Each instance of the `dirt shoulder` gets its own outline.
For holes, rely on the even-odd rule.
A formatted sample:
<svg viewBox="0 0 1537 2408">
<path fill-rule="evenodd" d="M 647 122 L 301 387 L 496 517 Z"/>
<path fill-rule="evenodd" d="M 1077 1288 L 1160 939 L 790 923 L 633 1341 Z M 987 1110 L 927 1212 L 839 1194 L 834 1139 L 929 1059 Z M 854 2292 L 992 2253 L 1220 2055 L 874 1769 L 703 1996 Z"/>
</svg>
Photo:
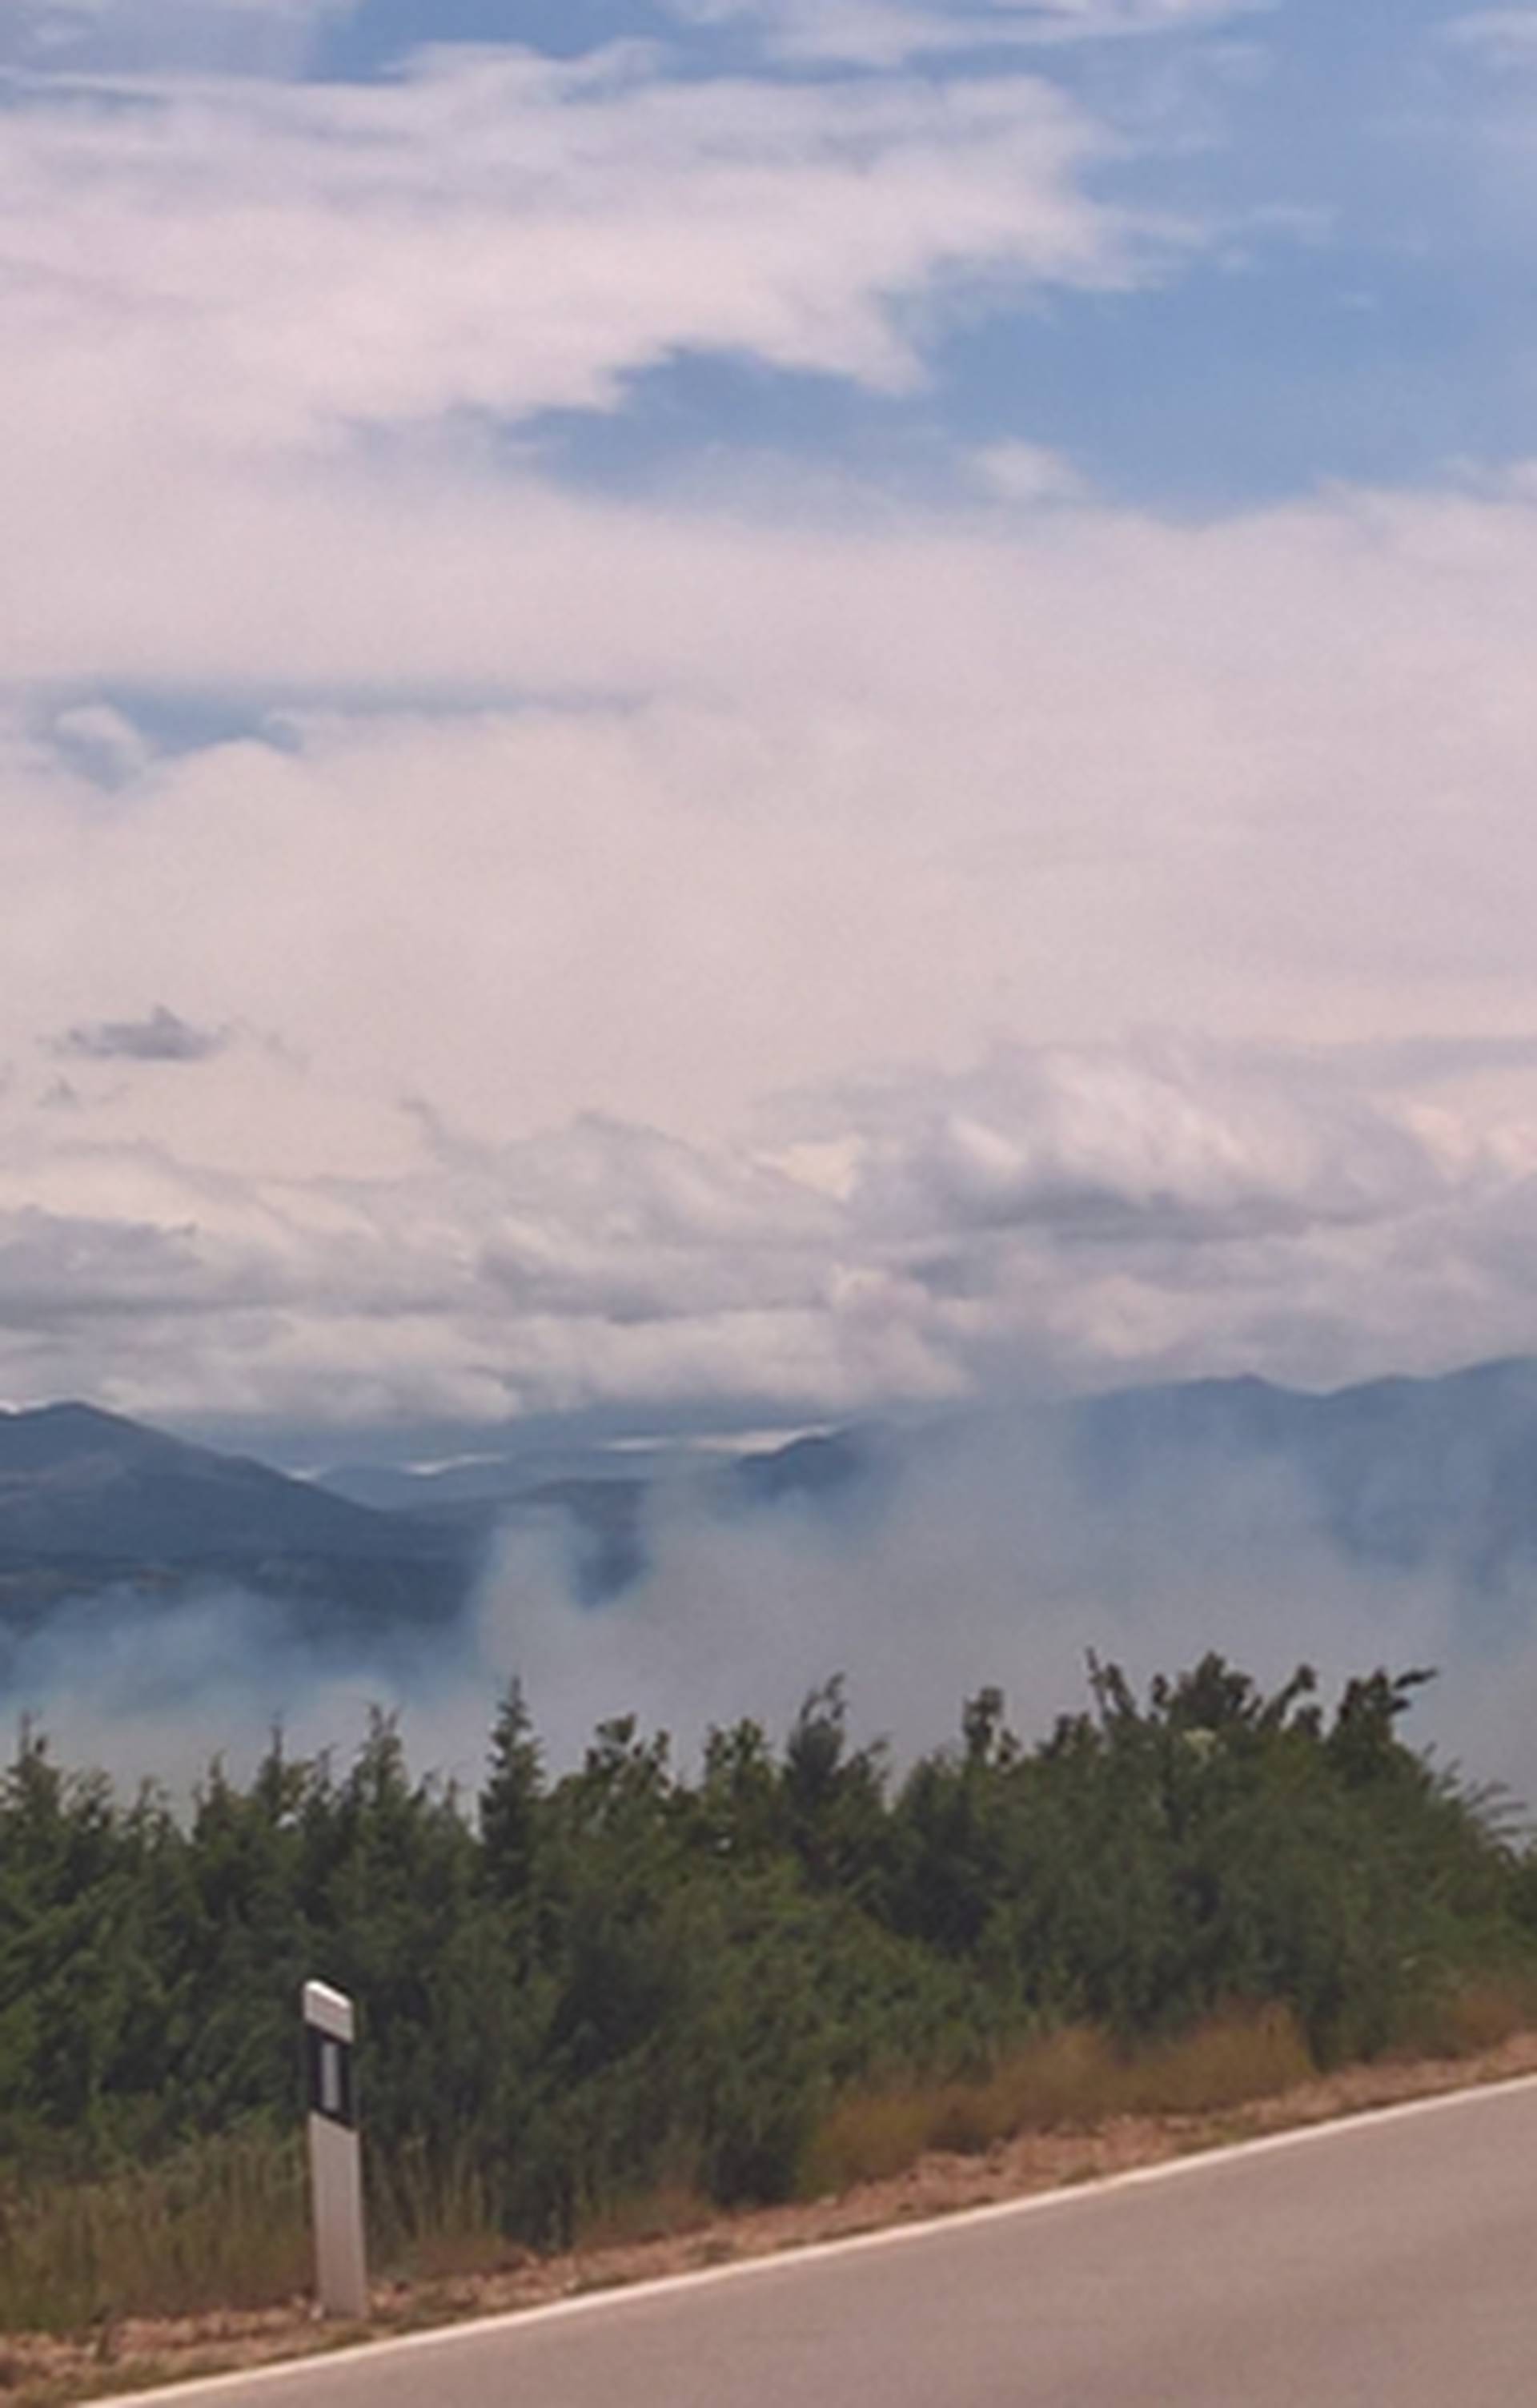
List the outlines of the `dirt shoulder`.
<svg viewBox="0 0 1537 2408">
<path fill-rule="evenodd" d="M 975 2157 L 931 2153 L 900 2176 L 859 2186 L 836 2198 L 716 2216 L 675 2229 L 542 2258 L 514 2251 L 491 2271 L 433 2281 L 379 2285 L 369 2323 L 344 2329 L 320 2326 L 305 2300 L 258 2315 L 220 2314 L 176 2321 L 128 2321 L 84 2343 L 37 2336 L 0 2340 L 0 2396 L 17 2408 L 51 2408 L 290 2358 L 448 2323 L 543 2306 L 585 2293 L 710 2268 L 1065 2187 L 1240 2142 L 1425 2098 L 1537 2073 L 1537 2031 L 1522 2033 L 1474 2057 L 1381 2064 L 1347 2071 L 1220 2114 L 1118 2117 L 1098 2128 L 1026 2133 Z"/>
</svg>

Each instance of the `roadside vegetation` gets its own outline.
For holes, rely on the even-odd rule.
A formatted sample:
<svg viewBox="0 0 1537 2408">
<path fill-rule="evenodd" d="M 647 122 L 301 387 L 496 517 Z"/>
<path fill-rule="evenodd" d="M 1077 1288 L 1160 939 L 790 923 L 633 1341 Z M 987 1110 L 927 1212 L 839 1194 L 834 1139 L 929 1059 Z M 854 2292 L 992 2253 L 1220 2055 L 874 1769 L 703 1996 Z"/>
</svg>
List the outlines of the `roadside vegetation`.
<svg viewBox="0 0 1537 2408">
<path fill-rule="evenodd" d="M 326 1978 L 358 1998 L 372 2230 L 379 2262 L 431 2272 L 739 2204 L 811 2196 L 900 2169 L 927 2148 L 979 2151 L 1021 2130 L 1090 2125 L 1117 2114 L 1219 2110 L 1361 2058 L 1484 2047 L 1537 2013 L 1537 1863 L 1496 1798 L 1430 1766 L 1400 1731 L 1421 1674 L 1357 1679 L 1326 1710 L 1306 1670 L 1272 1696 L 1216 1656 L 1138 1697 L 1113 1667 L 1092 1665 L 1088 1703 L 1032 1746 L 1012 1737 L 997 1692 L 969 1701 L 957 1740 L 894 1779 L 881 1749 L 852 1743 L 840 1682 L 815 1692 L 779 1747 L 750 1721 L 711 1735 L 696 1773 L 677 1772 L 667 1742 L 623 1720 L 601 1726 L 580 1770 L 552 1781 L 521 1695 L 502 1702 L 478 1799 L 412 1777 L 394 1726 L 381 1718 L 346 1770 L 271 1751 L 247 1787 L 211 1770 L 189 1815 L 61 1768 L 31 1731 L 0 1781 L 0 2329 L 78 2330 L 122 2316 L 256 2306 L 303 2286 L 306 2259 L 295 2000 L 305 1977 Z"/>
</svg>

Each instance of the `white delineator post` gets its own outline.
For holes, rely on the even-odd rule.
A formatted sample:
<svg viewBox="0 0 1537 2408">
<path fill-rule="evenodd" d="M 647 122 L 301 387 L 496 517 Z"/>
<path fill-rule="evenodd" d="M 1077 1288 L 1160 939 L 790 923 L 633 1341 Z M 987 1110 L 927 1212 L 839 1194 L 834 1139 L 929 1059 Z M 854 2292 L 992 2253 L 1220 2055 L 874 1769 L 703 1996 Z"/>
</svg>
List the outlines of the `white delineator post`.
<svg viewBox="0 0 1537 2408">
<path fill-rule="evenodd" d="M 319 2303 L 326 2315 L 358 2320 L 368 2314 L 361 2166 L 353 2063 L 355 2018 L 352 1999 L 323 1984 L 311 1982 L 305 1985 L 303 1999 L 309 2096 L 309 2144 Z"/>
</svg>

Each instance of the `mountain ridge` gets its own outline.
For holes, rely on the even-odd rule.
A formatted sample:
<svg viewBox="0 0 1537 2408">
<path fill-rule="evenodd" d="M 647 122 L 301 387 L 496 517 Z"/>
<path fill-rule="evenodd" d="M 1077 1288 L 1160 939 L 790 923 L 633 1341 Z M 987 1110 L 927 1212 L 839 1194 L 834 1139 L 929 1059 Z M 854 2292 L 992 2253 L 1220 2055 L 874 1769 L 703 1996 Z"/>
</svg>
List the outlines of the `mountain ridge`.
<svg viewBox="0 0 1537 2408">
<path fill-rule="evenodd" d="M 0 1414 L 0 1629 L 35 1628 L 69 1600 L 119 1589 L 159 1600 L 213 1583 L 255 1591 L 310 1634 L 413 1628 L 452 1618 L 465 1604 L 498 1530 L 537 1523 L 562 1541 L 574 1593 L 587 1605 L 603 1605 L 646 1572 L 651 1515 L 669 1497 L 719 1521 L 789 1512 L 820 1516 L 854 1511 L 981 1434 L 1004 1465 L 1050 1449 L 1085 1513 L 1147 1500 L 1189 1513 L 1240 1469 L 1284 1477 L 1317 1526 L 1347 1557 L 1393 1573 L 1444 1566 L 1472 1588 L 1489 1592 L 1537 1570 L 1537 1359 L 1515 1355 L 1422 1378 L 1391 1375 L 1327 1391 L 1298 1390 L 1253 1374 L 1128 1387 L 1084 1398 L 1011 1407 L 972 1406 L 917 1424 L 855 1423 L 737 1455 L 689 1458 L 678 1446 L 564 1457 L 488 1451 L 474 1462 L 419 1473 L 355 1465 L 335 1475 L 299 1478 L 251 1456 L 213 1449 L 73 1399 Z"/>
</svg>

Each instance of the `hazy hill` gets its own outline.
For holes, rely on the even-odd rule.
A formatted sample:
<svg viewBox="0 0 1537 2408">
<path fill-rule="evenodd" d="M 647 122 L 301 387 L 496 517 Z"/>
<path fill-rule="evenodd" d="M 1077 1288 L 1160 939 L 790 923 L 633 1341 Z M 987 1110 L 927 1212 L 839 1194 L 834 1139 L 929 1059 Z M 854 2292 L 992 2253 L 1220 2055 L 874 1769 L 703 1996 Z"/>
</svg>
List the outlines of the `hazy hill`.
<svg viewBox="0 0 1537 2408">
<path fill-rule="evenodd" d="M 1474 1585 L 1488 1586 L 1537 1557 L 1537 1362 L 1514 1358 L 1429 1380 L 1387 1379 L 1319 1395 L 1289 1391 L 1253 1378 L 1132 1390 L 1091 1400 L 1072 1410 L 1072 1454 L 1085 1491 L 1101 1498 L 1220 1479 L 1237 1466 L 1270 1467 L 1287 1473 L 1327 1533 L 1347 1555 L 1391 1569 L 1445 1566 Z"/>
<path fill-rule="evenodd" d="M 142 1592 L 176 1595 L 197 1582 L 227 1581 L 339 1616 L 409 1617 L 450 1611 L 461 1596 L 470 1550 L 462 1537 L 407 1515 L 377 1513 L 251 1460 L 212 1452 L 93 1407 L 65 1403 L 28 1412 L 0 1413 L 0 1611 L 11 1624 L 34 1622 L 64 1598 L 124 1584 Z"/>
<path fill-rule="evenodd" d="M 1447 1569 L 1472 1591 L 1514 1591 L 1537 1571 L 1537 1361 L 1515 1360 L 1427 1380 L 1390 1379 L 1319 1395 L 1292 1391 L 1252 1378 L 1152 1386 L 1009 1412 L 974 1410 L 903 1429 L 874 1425 L 800 1439 L 783 1447 L 723 1460 L 663 1444 L 653 1453 L 520 1452 L 516 1442 L 429 1472 L 355 1465 L 318 1481 L 299 1480 L 76 1403 L 0 1416 L 0 1625 L 33 1627 L 63 1600 L 128 1586 L 140 1595 L 175 1597 L 207 1581 L 228 1581 L 288 1605 L 316 1635 L 406 1630 L 455 1612 L 499 1527 L 536 1526 L 557 1537 L 574 1591 L 591 1604 L 617 1595 L 646 1570 L 649 1520 L 664 1498 L 712 1518 L 852 1512 L 923 1476 L 949 1453 L 980 1443 L 998 1478 L 1040 1450 L 1064 1473 L 1069 1510 L 1100 1517 L 1148 1505 L 1181 1523 L 1240 1476 L 1276 1480 L 1291 1502 L 1291 1518 L 1256 1526 L 1257 1548 L 1271 1526 L 1295 1534 L 1298 1513 L 1352 1559 L 1389 1570 Z"/>
<path fill-rule="evenodd" d="M 304 1552 L 375 1557 L 434 1550 L 410 1521 L 374 1512 L 256 1462 L 191 1445 L 125 1418 L 78 1404 L 61 1404 L 28 1412 L 0 1413 L 0 1551 L 7 1555 L 141 1556 L 165 1563 L 206 1556 Z"/>
<path fill-rule="evenodd" d="M 1517 1358 L 1429 1379 L 1391 1378 L 1322 1394 L 1291 1390 L 1254 1377 L 1149 1385 L 1053 1405 L 960 1411 L 915 1426 L 857 1426 L 732 1459 L 591 1457 L 556 1478 L 514 1451 L 428 1473 L 338 1474 L 338 1485 L 410 1513 L 482 1528 L 537 1512 L 563 1513 L 577 1540 L 584 1594 L 611 1594 L 644 1566 L 647 1506 L 659 1493 L 687 1494 L 698 1509 L 724 1517 L 781 1510 L 832 1512 L 916 1478 L 957 1450 L 981 1448 L 998 1477 L 1039 1452 L 1064 1471 L 1068 1500 L 1084 1512 L 1111 1516 L 1133 1504 L 1186 1518 L 1239 1475 L 1268 1479 L 1292 1504 L 1280 1522 L 1295 1537 L 1299 1516 L 1354 1560 L 1391 1570 L 1440 1567 L 1482 1591 L 1537 1567 L 1537 1362 Z"/>
</svg>

